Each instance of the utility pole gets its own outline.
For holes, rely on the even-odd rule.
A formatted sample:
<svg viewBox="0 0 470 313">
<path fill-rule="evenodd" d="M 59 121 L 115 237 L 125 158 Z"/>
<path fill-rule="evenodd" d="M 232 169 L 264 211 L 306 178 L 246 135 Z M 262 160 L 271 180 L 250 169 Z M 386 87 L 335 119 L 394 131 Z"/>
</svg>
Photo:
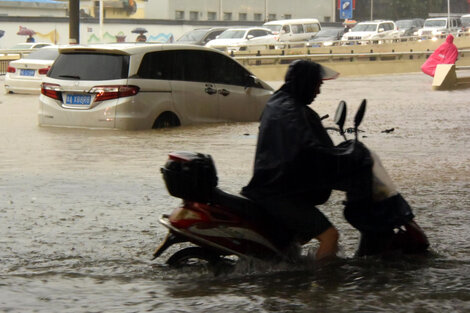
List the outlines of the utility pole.
<svg viewBox="0 0 470 313">
<path fill-rule="evenodd" d="M 103 42 L 103 27 L 104 13 L 103 0 L 100 0 L 99 3 L 100 6 L 99 11 L 99 22 L 100 30 L 99 28 L 100 34 L 100 42 Z"/>
<path fill-rule="evenodd" d="M 72 44 L 78 44 L 80 43 L 79 32 L 79 0 L 69 0 L 69 43 Z"/>
<path fill-rule="evenodd" d="M 222 13 L 222 0 L 219 0 L 219 21 L 222 21 L 223 20 Z"/>
<path fill-rule="evenodd" d="M 337 0 L 332 0 L 332 20 L 330 21 L 335 22 L 336 22 L 336 16 L 337 6 L 336 8 L 337 4 Z"/>
<path fill-rule="evenodd" d="M 371 18 L 370 18 L 372 22 L 373 18 L 373 0 L 371 0 L 371 14 L 370 12 Z"/>
<path fill-rule="evenodd" d="M 450 11 L 451 13 L 450 6 L 450 0 L 447 0 L 448 8 L 448 23 L 450 23 L 450 13 L 451 15 Z M 448 27 L 450 26 L 449 24 Z"/>
<path fill-rule="evenodd" d="M 264 19 L 266 23 L 268 20 L 268 7 L 267 0 L 265 0 L 264 7 L 264 12 L 265 17 Z"/>
</svg>

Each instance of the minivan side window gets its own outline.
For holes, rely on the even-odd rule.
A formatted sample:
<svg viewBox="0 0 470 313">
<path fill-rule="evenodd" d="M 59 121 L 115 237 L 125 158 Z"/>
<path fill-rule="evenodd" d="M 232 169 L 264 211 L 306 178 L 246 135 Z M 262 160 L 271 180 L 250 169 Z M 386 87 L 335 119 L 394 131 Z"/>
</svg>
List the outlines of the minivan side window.
<svg viewBox="0 0 470 313">
<path fill-rule="evenodd" d="M 206 56 L 205 51 L 193 50 L 181 50 L 179 51 L 173 51 L 174 55 L 173 66 L 173 80 L 187 81 L 200 82 L 207 82 L 209 79 L 209 69 Z"/>
<path fill-rule="evenodd" d="M 284 25 L 282 28 L 282 30 L 286 33 L 290 33 L 290 29 L 289 25 Z"/>
<path fill-rule="evenodd" d="M 312 32 L 319 32 L 320 28 L 319 24 L 313 23 L 309 24 L 306 24 L 305 27 L 305 31 L 309 33 Z"/>
<path fill-rule="evenodd" d="M 151 52 L 146 54 L 143 58 L 140 65 L 138 72 L 138 77 L 145 79 L 165 79 L 169 80 L 172 79 L 171 74 L 172 73 L 171 69 L 173 62 L 174 53 L 171 51 L 159 51 L 157 52 Z"/>
<path fill-rule="evenodd" d="M 292 33 L 296 34 L 301 33 L 303 33 L 304 32 L 303 27 L 303 25 L 299 24 L 296 24 L 292 25 Z"/>
<path fill-rule="evenodd" d="M 209 62 L 210 76 L 209 81 L 213 83 L 221 83 L 242 86 L 246 86 L 246 79 L 251 74 L 236 62 L 227 56 L 222 55 L 218 53 L 210 52 L 206 52 L 208 57 Z"/>
</svg>

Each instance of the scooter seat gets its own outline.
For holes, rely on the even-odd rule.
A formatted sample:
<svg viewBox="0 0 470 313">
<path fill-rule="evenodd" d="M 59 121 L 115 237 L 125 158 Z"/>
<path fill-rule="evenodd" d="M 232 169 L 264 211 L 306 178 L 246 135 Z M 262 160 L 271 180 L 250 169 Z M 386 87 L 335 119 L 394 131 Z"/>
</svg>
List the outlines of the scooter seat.
<svg viewBox="0 0 470 313">
<path fill-rule="evenodd" d="M 290 243 L 286 231 L 280 232 L 278 231 L 284 227 L 274 220 L 269 211 L 251 200 L 240 195 L 235 195 L 225 192 L 216 187 L 213 191 L 210 203 L 222 206 L 226 210 L 235 214 L 243 220 L 256 225 L 256 229 L 262 233 L 277 246 L 286 246 Z"/>
<path fill-rule="evenodd" d="M 217 204 L 224 207 L 228 210 L 246 219 L 254 221 L 260 220 L 264 215 L 264 209 L 259 206 L 253 201 L 240 195 L 236 195 L 230 194 L 218 188 L 215 188 L 212 195 L 211 199 L 211 203 Z"/>
</svg>

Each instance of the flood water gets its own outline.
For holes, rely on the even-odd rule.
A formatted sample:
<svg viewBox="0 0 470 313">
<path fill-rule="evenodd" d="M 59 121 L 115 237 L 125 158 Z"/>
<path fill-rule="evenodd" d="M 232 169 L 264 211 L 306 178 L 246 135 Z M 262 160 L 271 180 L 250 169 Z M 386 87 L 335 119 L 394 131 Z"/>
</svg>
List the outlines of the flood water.
<svg viewBox="0 0 470 313">
<path fill-rule="evenodd" d="M 136 132 L 37 127 L 37 95 L 0 95 L 0 311 L 7 312 L 358 312 L 470 312 L 470 90 L 439 92 L 431 90 L 431 78 L 418 74 L 342 78 L 325 83 L 314 107 L 320 115 L 330 114 L 324 125 L 331 126 L 337 103 L 346 99 L 350 110 L 347 122 L 351 123 L 353 112 L 363 98 L 368 98 L 368 108 L 361 129 L 364 142 L 378 153 L 400 191 L 413 207 L 416 218 L 431 240 L 431 254 L 425 257 L 401 257 L 387 260 L 353 258 L 359 235 L 342 217 L 342 193 L 335 193 L 327 204 L 320 207 L 340 231 L 341 259 L 334 263 L 300 268 L 243 264 L 233 272 L 217 276 L 206 272 L 175 270 L 167 267 L 165 260 L 174 249 L 160 259 L 150 261 L 153 250 L 166 234 L 165 228 L 158 223 L 159 216 L 170 211 L 181 202 L 167 194 L 159 169 L 165 162 L 167 153 L 178 149 L 212 154 L 216 164 L 221 188 L 236 193 L 250 180 L 258 123 L 208 125 Z M 333 139 L 339 144 L 339 136 L 332 134 Z M 309 245 L 313 250 L 317 245 L 312 241 Z M 381 132 L 393 128 L 392 133 Z"/>
</svg>

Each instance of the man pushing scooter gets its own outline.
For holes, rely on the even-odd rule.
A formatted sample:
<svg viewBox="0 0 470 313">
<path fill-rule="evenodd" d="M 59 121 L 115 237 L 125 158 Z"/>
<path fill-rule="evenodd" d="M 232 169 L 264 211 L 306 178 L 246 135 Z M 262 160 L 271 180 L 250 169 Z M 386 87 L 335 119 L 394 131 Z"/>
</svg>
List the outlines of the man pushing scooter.
<svg viewBox="0 0 470 313">
<path fill-rule="evenodd" d="M 315 237 L 320 243 L 315 259 L 323 259 L 335 256 L 337 251 L 339 234 L 333 225 L 315 205 L 323 204 L 327 201 L 333 189 L 345 191 L 347 199 L 344 214 L 348 222 L 361 232 L 361 242 L 357 252 L 358 256 L 383 254 L 393 250 L 399 250 L 406 253 L 419 253 L 427 250 L 429 244 L 425 235 L 416 223 L 410 206 L 393 187 L 377 156 L 356 140 L 349 140 L 335 146 L 321 122 L 321 118 L 308 106 L 320 92 L 320 87 L 324 80 L 336 78 L 337 73 L 314 62 L 302 60 L 292 62 L 287 71 L 284 85 L 270 98 L 262 115 L 256 151 L 253 177 L 241 193 L 262 206 L 279 226 L 276 240 L 289 248 L 293 242 L 302 244 Z"/>
</svg>

